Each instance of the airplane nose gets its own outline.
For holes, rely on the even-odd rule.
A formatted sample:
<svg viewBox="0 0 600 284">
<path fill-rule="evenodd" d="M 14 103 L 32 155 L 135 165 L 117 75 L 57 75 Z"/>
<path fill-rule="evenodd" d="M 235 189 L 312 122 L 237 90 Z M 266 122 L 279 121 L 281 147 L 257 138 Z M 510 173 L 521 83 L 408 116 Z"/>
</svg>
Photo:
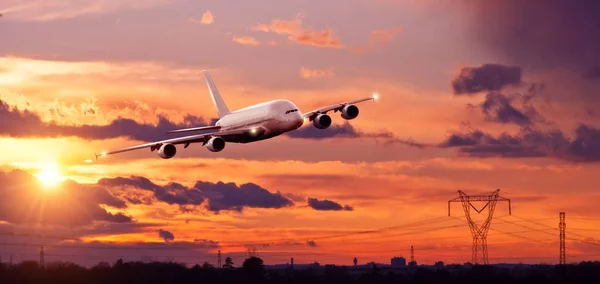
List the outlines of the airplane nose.
<svg viewBox="0 0 600 284">
<path fill-rule="evenodd" d="M 302 126 L 303 125 L 305 121 L 301 114 L 298 113 L 297 118 L 296 116 L 295 122 L 296 122 L 298 126 L 297 126 L 298 128 Z"/>
</svg>

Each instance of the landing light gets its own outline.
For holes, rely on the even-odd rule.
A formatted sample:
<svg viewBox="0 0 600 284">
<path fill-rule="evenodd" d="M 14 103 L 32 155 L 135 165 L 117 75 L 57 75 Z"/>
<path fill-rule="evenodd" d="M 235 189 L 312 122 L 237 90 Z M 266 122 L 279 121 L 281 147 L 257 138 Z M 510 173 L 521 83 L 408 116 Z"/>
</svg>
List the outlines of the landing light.
<svg viewBox="0 0 600 284">
<path fill-rule="evenodd" d="M 258 131 L 258 129 L 257 128 L 254 128 L 250 129 L 250 134 L 252 135 L 256 135 Z"/>
<path fill-rule="evenodd" d="M 378 101 L 380 97 L 381 96 L 377 93 L 373 93 L 375 94 L 372 94 L 372 97 L 374 101 Z"/>
</svg>

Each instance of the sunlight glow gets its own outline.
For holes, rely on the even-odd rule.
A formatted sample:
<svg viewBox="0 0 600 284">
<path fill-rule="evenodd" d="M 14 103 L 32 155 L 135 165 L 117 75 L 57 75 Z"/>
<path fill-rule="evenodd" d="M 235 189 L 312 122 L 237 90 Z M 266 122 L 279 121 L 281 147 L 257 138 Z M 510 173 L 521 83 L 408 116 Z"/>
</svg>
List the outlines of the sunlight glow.
<svg viewBox="0 0 600 284">
<path fill-rule="evenodd" d="M 55 186 L 60 182 L 62 177 L 60 172 L 59 167 L 56 162 L 47 162 L 41 164 L 39 168 L 39 173 L 35 175 L 46 188 L 51 188 Z"/>
</svg>

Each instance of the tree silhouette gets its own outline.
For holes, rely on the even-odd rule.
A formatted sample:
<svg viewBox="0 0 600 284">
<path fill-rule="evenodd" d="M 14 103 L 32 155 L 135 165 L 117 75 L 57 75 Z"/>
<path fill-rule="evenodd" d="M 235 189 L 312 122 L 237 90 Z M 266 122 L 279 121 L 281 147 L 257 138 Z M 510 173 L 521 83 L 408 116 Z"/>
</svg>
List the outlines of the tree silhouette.
<svg viewBox="0 0 600 284">
<path fill-rule="evenodd" d="M 233 268 L 233 264 L 234 264 L 231 258 L 232 257 L 226 257 L 225 262 L 226 263 L 222 266 L 225 268 Z"/>
<path fill-rule="evenodd" d="M 188 268 L 183 264 L 164 262 L 145 263 L 141 261 L 131 262 L 118 261 L 112 266 L 105 262 L 88 269 L 69 262 L 49 262 L 45 269 L 40 267 L 37 261 L 26 261 L 9 266 L 0 264 L 0 283 L 14 283 L 77 284 L 81 283 L 92 284 L 134 284 L 138 283 L 151 284 L 169 283 L 176 284 L 206 283 L 281 284 L 318 284 L 322 283 L 383 284 L 395 283 L 408 284 L 447 284 L 470 283 L 503 284 L 527 284 L 550 283 L 554 284 L 589 283 L 600 283 L 600 262 L 585 262 L 575 265 L 558 266 L 548 265 L 525 265 L 508 268 L 489 266 L 479 266 L 449 265 L 443 268 L 425 267 L 418 267 L 413 270 L 401 269 L 382 269 L 381 265 L 368 264 L 369 269 L 338 267 L 331 265 L 317 267 L 308 265 L 306 269 L 266 269 L 261 259 L 257 257 L 247 258 L 240 269 L 215 270 L 208 262 Z"/>
<path fill-rule="evenodd" d="M 211 269 L 215 267 L 207 261 L 205 261 L 202 266 L 202 268 L 207 269 Z"/>
<path fill-rule="evenodd" d="M 262 279 L 264 276 L 265 272 L 263 260 L 258 257 L 254 256 L 251 256 L 245 260 L 242 266 L 244 271 L 246 272 L 246 274 L 250 279 L 255 280 Z"/>
</svg>

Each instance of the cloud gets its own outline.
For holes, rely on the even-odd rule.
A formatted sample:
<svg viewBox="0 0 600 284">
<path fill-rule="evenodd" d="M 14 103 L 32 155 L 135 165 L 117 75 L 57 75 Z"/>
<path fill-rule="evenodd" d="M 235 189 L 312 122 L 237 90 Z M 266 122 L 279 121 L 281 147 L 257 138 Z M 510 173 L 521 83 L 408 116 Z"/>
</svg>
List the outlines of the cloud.
<svg viewBox="0 0 600 284">
<path fill-rule="evenodd" d="M 60 187 L 50 192 L 46 192 L 34 176 L 19 170 L 14 170 L 10 172 L 0 172 L 0 215 L 0 219 L 15 224 L 36 224 L 57 225 L 73 227 L 89 225 L 96 221 L 116 223 L 127 223 L 132 222 L 132 218 L 122 213 L 110 213 L 100 205 L 104 205 L 122 209 L 126 208 L 126 204 L 101 186 L 81 184 L 68 180 L 61 184 Z"/>
<path fill-rule="evenodd" d="M 327 77 L 331 77 L 335 75 L 335 73 L 330 69 L 313 69 L 307 68 L 303 66 L 300 70 L 300 76 L 304 78 L 308 78 Z"/>
<path fill-rule="evenodd" d="M 316 210 L 323 211 L 352 211 L 353 209 L 352 207 L 348 205 L 342 206 L 342 205 L 338 203 L 333 201 L 327 200 L 326 199 L 321 201 L 315 198 L 308 198 L 308 205 L 312 208 Z"/>
<path fill-rule="evenodd" d="M 517 125 L 528 125 L 532 124 L 532 120 L 538 117 L 538 113 L 533 106 L 527 105 L 525 106 L 525 110 L 520 110 L 514 107 L 512 103 L 515 101 L 516 97 L 509 97 L 499 92 L 491 92 L 486 95 L 485 101 L 479 105 L 486 118 L 486 120 L 501 123 L 513 123 Z M 525 99 L 526 103 L 528 100 L 526 97 Z"/>
<path fill-rule="evenodd" d="M 16 108 L 12 108 L 0 99 L 0 120 L 4 121 L 0 127 L 0 135 L 15 137 L 79 137 L 83 139 L 107 139 L 119 137 L 126 137 L 130 139 L 150 142 L 176 136 L 167 136 L 166 132 L 170 130 L 187 127 L 209 125 L 203 119 L 192 115 L 188 115 L 184 118 L 184 122 L 179 124 L 172 122 L 162 115 L 158 115 L 159 121 L 156 125 L 139 123 L 131 119 L 117 119 L 106 125 L 59 125 L 53 122 L 45 122 L 36 114 L 27 110 L 20 110 Z"/>
<path fill-rule="evenodd" d="M 61 20 L 79 17 L 87 15 L 110 13 L 127 10 L 136 10 L 145 9 L 167 4 L 172 0 L 142 0 L 127 2 L 108 0 L 55 0 L 51 1 L 37 0 L 24 1 L 16 0 L 4 0 L 0 12 L 7 19 L 25 21 L 44 21 Z"/>
<path fill-rule="evenodd" d="M 317 245 L 315 241 L 313 240 L 307 240 L 306 242 L 307 246 L 312 247 L 317 247 Z"/>
<path fill-rule="evenodd" d="M 207 209 L 214 212 L 229 210 L 241 212 L 245 207 L 254 208 L 272 208 L 277 209 L 295 205 L 292 201 L 278 192 L 272 193 L 265 189 L 255 184 L 251 183 L 242 184 L 238 186 L 234 183 L 229 183 L 219 182 L 215 183 L 199 181 L 191 188 L 182 185 L 177 183 L 169 183 L 163 186 L 158 185 L 146 178 L 137 176 L 127 178 L 123 177 L 111 178 L 105 178 L 98 181 L 98 185 L 114 188 L 132 187 L 153 192 L 156 199 L 169 204 L 184 206 L 179 208 L 186 210 L 186 205 L 191 205 L 196 206 L 205 204 Z"/>
<path fill-rule="evenodd" d="M 141 141 L 148 142 L 189 135 L 185 133 L 178 135 L 169 135 L 165 133 L 170 130 L 195 126 L 214 125 L 216 118 L 207 123 L 202 118 L 187 114 L 182 123 L 174 123 L 162 115 L 158 115 L 159 120 L 156 125 L 139 123 L 132 119 L 117 119 L 106 125 L 59 125 L 53 122 L 43 122 L 38 115 L 27 110 L 12 108 L 0 99 L 0 118 L 4 123 L 0 127 L 0 136 L 21 137 L 77 137 L 89 140 L 107 139 L 121 137 Z M 287 137 L 306 139 L 324 139 L 336 137 L 355 138 L 380 138 L 389 139 L 390 143 L 401 142 L 412 146 L 414 142 L 402 140 L 394 137 L 392 133 L 386 132 L 366 133 L 358 131 L 346 121 L 341 125 L 333 125 L 326 129 L 318 129 L 311 125 L 286 133 Z"/>
<path fill-rule="evenodd" d="M 233 39 L 232 40 L 237 43 L 244 45 L 257 46 L 261 45 L 261 44 L 256 38 L 248 36 L 243 36 L 241 37 L 233 37 Z"/>
<path fill-rule="evenodd" d="M 160 238 L 164 240 L 166 242 L 173 241 L 175 238 L 174 234 L 168 231 L 161 229 L 160 228 L 157 232 L 159 237 Z"/>
<path fill-rule="evenodd" d="M 214 23 L 214 17 L 211 11 L 209 10 L 207 10 L 202 16 L 200 20 L 195 19 L 193 18 L 189 18 L 189 21 L 195 23 L 205 25 L 209 25 Z"/>
<path fill-rule="evenodd" d="M 153 192 L 156 199 L 171 205 L 201 205 L 205 200 L 205 195 L 197 189 L 192 188 L 188 188 L 178 183 L 170 183 L 164 186 L 157 185 L 145 177 L 134 176 L 127 178 L 124 177 L 108 178 L 99 179 L 98 184 L 103 186 L 115 188 L 125 188 L 130 187 L 142 189 Z M 126 197 L 130 201 L 134 201 L 139 200 L 140 197 L 134 195 Z"/>
<path fill-rule="evenodd" d="M 208 198 L 208 204 L 207 208 L 212 211 L 217 212 L 224 210 L 242 211 L 244 207 L 259 208 L 270 208 L 277 209 L 295 205 L 291 200 L 285 197 L 280 192 L 272 193 L 265 189 L 255 184 L 251 183 L 242 184 L 238 186 L 234 183 L 226 183 L 220 182 L 214 183 L 198 181 L 194 187 L 203 193 Z"/>
<path fill-rule="evenodd" d="M 284 196 L 289 199 L 296 202 L 302 202 L 306 201 L 306 198 L 303 196 L 297 194 L 291 193 L 285 193 Z M 276 178 L 280 178 L 282 176 L 277 175 Z M 289 175 L 285 175 L 286 177 Z M 271 176 L 266 176 L 269 177 Z"/>
<path fill-rule="evenodd" d="M 371 32 L 370 41 L 370 45 L 373 46 L 378 44 L 385 45 L 389 44 L 396 36 L 398 33 L 402 31 L 402 28 L 398 27 L 387 30 L 375 30 Z"/>
<path fill-rule="evenodd" d="M 440 145 L 442 147 L 458 147 L 461 154 L 473 157 L 509 157 L 513 158 L 532 157 L 553 157 L 574 162 L 600 162 L 600 129 L 587 125 L 581 124 L 575 130 L 574 136 L 571 139 L 559 130 L 545 131 L 528 128 L 522 128 L 519 134 L 513 135 L 507 133 L 503 133 L 496 137 L 492 135 L 479 130 L 475 130 L 469 133 L 457 134 L 453 134 Z"/>
<path fill-rule="evenodd" d="M 294 40 L 298 43 L 302 44 L 311 45 L 319 47 L 336 48 L 341 48 L 345 46 L 340 41 L 333 33 L 333 31 L 328 29 L 329 30 L 316 31 L 304 30 L 299 34 L 294 36 Z"/>
<path fill-rule="evenodd" d="M 291 21 L 288 20 L 274 19 L 268 24 L 260 24 L 253 27 L 253 31 L 270 32 L 277 34 L 287 35 L 289 41 L 301 44 L 310 45 L 318 47 L 331 48 L 343 48 L 344 46 L 338 37 L 336 37 L 331 29 L 326 29 L 318 31 L 303 27 L 303 16 L 299 15 L 295 20 Z"/>
<path fill-rule="evenodd" d="M 203 246 L 204 247 L 218 247 L 220 246 L 219 242 L 211 240 L 204 239 L 200 239 L 196 238 L 195 240 L 194 238 L 194 244 L 198 244 Z"/>
<path fill-rule="evenodd" d="M 568 1 L 560 0 L 532 0 L 528 1 L 510 0 L 492 0 L 488 1 L 463 1 L 469 9 L 471 17 L 466 18 L 472 21 L 470 34 L 478 41 L 484 44 L 492 51 L 516 64 L 529 68 L 570 68 L 580 74 L 594 66 L 600 66 L 600 37 L 596 36 L 600 28 L 600 2 L 593 0 Z"/>
<path fill-rule="evenodd" d="M 375 133 L 363 133 L 356 130 L 349 122 L 345 122 L 341 125 L 333 125 L 325 129 L 319 129 L 311 125 L 306 126 L 301 128 L 297 130 L 286 133 L 286 135 L 292 138 L 311 139 L 324 139 L 336 137 L 353 138 L 365 137 L 378 138 L 393 138 L 392 134 L 387 132 Z"/>
<path fill-rule="evenodd" d="M 519 67 L 506 66 L 498 64 L 485 64 L 478 67 L 466 67 L 462 68 L 459 74 L 453 79 L 451 83 L 455 95 L 472 94 L 484 91 L 499 91 L 504 87 L 511 85 L 517 85 L 521 83 L 521 68 Z"/>
</svg>

